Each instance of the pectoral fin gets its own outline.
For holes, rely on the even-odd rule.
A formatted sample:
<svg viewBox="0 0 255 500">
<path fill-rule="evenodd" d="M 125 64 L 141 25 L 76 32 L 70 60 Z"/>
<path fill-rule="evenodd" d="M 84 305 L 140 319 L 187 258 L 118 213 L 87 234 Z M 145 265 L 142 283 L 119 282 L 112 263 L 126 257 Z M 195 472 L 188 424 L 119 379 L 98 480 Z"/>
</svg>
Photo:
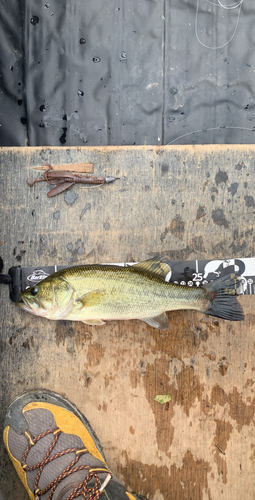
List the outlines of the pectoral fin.
<svg viewBox="0 0 255 500">
<path fill-rule="evenodd" d="M 103 297 L 105 293 L 105 290 L 101 289 L 98 290 L 95 290 L 86 294 L 82 295 L 84 296 L 79 297 L 75 300 L 75 304 L 77 305 L 79 309 L 81 309 L 85 307 L 90 307 L 98 305 Z"/>
<path fill-rule="evenodd" d="M 140 319 L 149 325 L 160 330 L 168 330 L 169 327 L 168 323 L 168 319 L 166 315 L 166 313 L 163 313 L 159 315 L 154 317 Z"/>
<path fill-rule="evenodd" d="M 83 320 L 81 321 L 85 324 L 92 325 L 104 325 L 105 323 L 105 322 L 99 319 L 94 319 L 96 320 Z"/>
</svg>

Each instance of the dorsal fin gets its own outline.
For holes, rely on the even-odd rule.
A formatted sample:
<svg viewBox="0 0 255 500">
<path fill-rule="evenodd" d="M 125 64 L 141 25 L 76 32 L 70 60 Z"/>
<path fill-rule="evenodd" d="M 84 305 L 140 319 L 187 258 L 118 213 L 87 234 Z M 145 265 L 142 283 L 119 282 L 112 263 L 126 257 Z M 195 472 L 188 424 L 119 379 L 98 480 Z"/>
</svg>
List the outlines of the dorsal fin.
<svg viewBox="0 0 255 500">
<path fill-rule="evenodd" d="M 171 267 L 166 263 L 161 261 L 159 257 L 154 257 L 154 258 L 141 262 L 132 266 L 138 269 L 149 272 L 156 275 L 162 279 L 165 280 L 166 277 L 169 272 L 171 272 Z"/>
</svg>

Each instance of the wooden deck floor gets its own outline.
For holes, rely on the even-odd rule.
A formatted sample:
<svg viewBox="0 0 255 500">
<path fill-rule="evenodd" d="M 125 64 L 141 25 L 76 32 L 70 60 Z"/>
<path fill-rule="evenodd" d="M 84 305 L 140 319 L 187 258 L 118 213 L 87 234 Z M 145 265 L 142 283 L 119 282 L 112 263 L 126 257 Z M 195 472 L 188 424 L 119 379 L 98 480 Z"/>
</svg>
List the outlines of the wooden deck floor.
<svg viewBox="0 0 255 500">
<path fill-rule="evenodd" d="M 27 389 L 46 388 L 60 393 L 75 403 L 88 419 L 100 439 L 109 466 L 131 491 L 145 496 L 151 500 L 239 500 L 243 496 L 248 500 L 254 500 L 255 452 L 254 405 L 255 399 L 255 320 L 253 296 L 240 298 L 245 312 L 245 322 L 234 323 L 216 319 L 194 311 L 168 313 L 170 330 L 161 332 L 139 321 L 115 322 L 99 327 L 92 327 L 67 321 L 51 321 L 35 317 L 19 310 L 9 299 L 8 288 L 1 285 L 1 426 L 8 405 L 14 396 Z M 0 203 L 1 209 L 0 254 L 5 264 L 4 273 L 13 265 L 71 265 L 80 263 L 141 261 L 163 251 L 173 260 L 245 257 L 254 257 L 255 179 L 254 171 L 255 146 L 221 146 L 46 148 L 0 148 Z M 93 162 L 95 174 L 121 177 L 114 184 L 84 191 L 75 186 L 67 193 L 51 199 L 46 196 L 49 187 L 43 182 L 29 189 L 25 178 L 34 178 L 39 174 L 29 167 L 41 165 L 45 161 L 53 164 Z M 1 487 L 7 500 L 28 499 L 9 460 L 1 439 Z M 156 394 L 172 394 L 168 411 L 154 400 Z"/>
</svg>

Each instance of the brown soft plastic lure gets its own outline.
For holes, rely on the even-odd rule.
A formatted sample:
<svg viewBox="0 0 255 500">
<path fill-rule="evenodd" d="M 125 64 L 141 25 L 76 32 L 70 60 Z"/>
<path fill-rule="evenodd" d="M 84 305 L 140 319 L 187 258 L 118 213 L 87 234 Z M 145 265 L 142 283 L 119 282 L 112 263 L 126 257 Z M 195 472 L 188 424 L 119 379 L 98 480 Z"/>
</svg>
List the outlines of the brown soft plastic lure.
<svg viewBox="0 0 255 500">
<path fill-rule="evenodd" d="M 49 167 L 43 174 L 43 177 L 36 178 L 31 184 L 27 178 L 27 184 L 31 187 L 38 182 L 46 181 L 51 185 L 55 185 L 55 187 L 48 192 L 47 195 L 49 198 L 57 195 L 66 190 L 75 184 L 100 185 L 107 183 L 113 182 L 118 178 L 110 177 L 105 178 L 101 176 L 96 177 L 96 176 L 81 175 L 73 173 L 73 172 L 54 170 L 52 166 L 47 163 L 42 164 Z"/>
</svg>

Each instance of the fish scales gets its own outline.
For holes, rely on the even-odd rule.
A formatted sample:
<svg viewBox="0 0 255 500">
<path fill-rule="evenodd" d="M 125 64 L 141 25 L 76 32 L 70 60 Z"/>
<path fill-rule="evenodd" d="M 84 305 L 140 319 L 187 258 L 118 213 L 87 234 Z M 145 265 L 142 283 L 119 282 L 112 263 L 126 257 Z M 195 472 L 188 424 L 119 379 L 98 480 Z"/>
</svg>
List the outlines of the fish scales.
<svg viewBox="0 0 255 500">
<path fill-rule="evenodd" d="M 102 290 L 102 296 L 99 303 L 92 306 L 88 306 L 86 311 L 70 312 L 70 319 L 74 319 L 74 313 L 89 318 L 92 313 L 103 319 L 108 319 L 143 318 L 155 316 L 167 310 L 182 309 L 191 308 L 196 305 L 198 309 L 203 307 L 205 302 L 205 293 L 203 289 L 178 286 L 163 281 L 158 277 L 152 274 L 140 271 L 132 266 L 128 267 L 110 266 L 106 267 L 102 266 L 94 266 L 91 268 L 86 266 L 74 268 L 70 274 L 65 271 L 60 273 L 74 288 L 78 296 L 86 294 L 96 290 Z"/>
<path fill-rule="evenodd" d="M 234 275 L 224 276 L 211 283 L 198 287 L 182 286 L 167 282 L 165 279 L 171 268 L 164 260 L 154 258 L 132 266 L 124 267 L 113 265 L 87 265 L 68 268 L 57 272 L 22 293 L 20 297 L 21 301 L 18 305 L 25 310 L 33 314 L 51 319 L 67 319 L 92 324 L 103 324 L 104 320 L 141 319 L 153 327 L 161 329 L 168 329 L 168 321 L 165 311 L 181 309 L 195 309 L 219 317 L 236 321 L 244 318 L 241 306 L 233 295 L 240 293 L 241 285 L 239 278 Z"/>
</svg>

